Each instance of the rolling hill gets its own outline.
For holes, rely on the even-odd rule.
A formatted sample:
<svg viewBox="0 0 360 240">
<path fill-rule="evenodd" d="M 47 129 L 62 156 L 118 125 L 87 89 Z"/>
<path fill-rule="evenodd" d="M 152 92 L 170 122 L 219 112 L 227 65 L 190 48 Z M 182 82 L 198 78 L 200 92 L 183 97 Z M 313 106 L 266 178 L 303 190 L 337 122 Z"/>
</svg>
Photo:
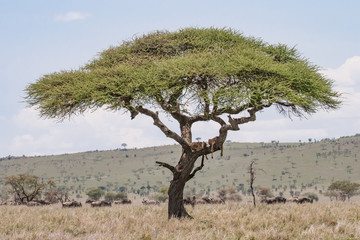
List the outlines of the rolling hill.
<svg viewBox="0 0 360 240">
<path fill-rule="evenodd" d="M 307 191 L 322 191 L 327 189 L 331 182 L 338 180 L 348 180 L 360 183 L 360 133 L 354 136 L 316 141 L 310 141 L 306 143 L 281 143 L 277 142 L 267 143 L 245 143 L 229 142 L 224 145 L 224 156 L 220 157 L 218 152 L 214 152 L 214 158 L 209 157 L 205 162 L 205 167 L 186 185 L 185 194 L 202 194 L 217 190 L 224 187 L 233 186 L 244 193 L 249 189 L 249 179 L 248 168 L 251 161 L 255 161 L 256 173 L 255 186 L 267 187 L 274 191 L 287 193 L 291 190 L 300 192 Z M 181 149 L 179 145 L 169 145 L 165 146 L 126 150 L 121 149 L 46 156 L 20 157 L 8 157 L 0 159 L 0 191 L 5 192 L 5 186 L 1 183 L 4 176 L 27 172 L 37 175 L 44 180 L 53 179 L 60 186 L 64 186 L 69 189 L 74 197 L 81 198 L 86 197 L 85 192 L 92 187 L 98 187 L 111 192 L 123 191 L 136 194 L 142 194 L 157 191 L 164 186 L 168 186 L 172 176 L 168 170 L 155 164 L 155 161 L 160 161 L 175 165 L 181 154 Z"/>
</svg>

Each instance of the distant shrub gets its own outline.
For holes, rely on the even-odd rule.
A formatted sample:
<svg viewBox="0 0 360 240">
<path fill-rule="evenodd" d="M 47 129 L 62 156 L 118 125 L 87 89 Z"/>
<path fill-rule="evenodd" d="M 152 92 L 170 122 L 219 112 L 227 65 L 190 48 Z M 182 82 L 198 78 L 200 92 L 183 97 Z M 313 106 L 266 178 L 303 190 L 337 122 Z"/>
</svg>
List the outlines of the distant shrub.
<svg viewBox="0 0 360 240">
<path fill-rule="evenodd" d="M 228 188 L 223 188 L 218 191 L 218 196 L 226 201 L 238 201 L 238 202 L 242 201 L 242 197 L 240 193 L 238 193 L 236 188 L 234 187 L 226 187 Z"/>
<path fill-rule="evenodd" d="M 259 187 L 257 193 L 257 195 L 261 198 L 269 198 L 274 196 L 269 188 L 261 187 Z"/>
<path fill-rule="evenodd" d="M 167 194 L 159 193 L 160 194 L 156 194 L 154 198 L 156 198 L 154 199 L 160 202 L 164 202 L 168 199 L 168 195 Z"/>
<path fill-rule="evenodd" d="M 122 192 L 116 193 L 109 192 L 105 194 L 105 200 L 108 201 L 112 201 L 110 202 L 117 200 L 126 200 L 127 198 L 127 194 Z"/>
<path fill-rule="evenodd" d="M 90 199 L 99 200 L 100 198 L 104 193 L 104 191 L 98 188 L 94 188 L 90 189 L 90 190 L 86 192 L 86 194 Z"/>
<path fill-rule="evenodd" d="M 311 192 L 303 194 L 305 196 L 316 201 L 320 200 L 319 199 L 318 195 L 314 193 L 309 193 Z"/>
</svg>

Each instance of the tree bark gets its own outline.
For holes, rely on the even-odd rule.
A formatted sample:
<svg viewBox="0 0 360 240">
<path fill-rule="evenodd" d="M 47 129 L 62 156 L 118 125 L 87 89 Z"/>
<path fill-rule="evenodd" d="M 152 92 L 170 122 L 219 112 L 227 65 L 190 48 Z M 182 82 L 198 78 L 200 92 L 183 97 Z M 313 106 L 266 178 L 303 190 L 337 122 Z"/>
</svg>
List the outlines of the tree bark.
<svg viewBox="0 0 360 240">
<path fill-rule="evenodd" d="M 191 175 L 195 175 L 196 171 L 193 171 L 194 164 L 199 156 L 198 154 L 193 154 L 192 152 L 188 152 L 184 149 L 184 155 L 183 153 L 178 164 L 174 167 L 169 166 L 168 164 L 158 163 L 162 166 L 167 168 L 172 171 L 173 175 L 173 179 L 170 184 L 168 192 L 169 199 L 168 202 L 168 218 L 183 218 L 185 217 L 192 218 L 185 209 L 183 199 L 183 193 L 186 182 L 192 178 Z"/>
<path fill-rule="evenodd" d="M 168 204 L 168 218 L 182 218 L 187 217 L 192 218 L 187 212 L 184 206 L 183 199 L 183 192 L 186 181 L 185 181 L 181 179 L 176 179 L 178 180 L 173 180 L 170 185 L 168 192 L 169 199 Z"/>
</svg>

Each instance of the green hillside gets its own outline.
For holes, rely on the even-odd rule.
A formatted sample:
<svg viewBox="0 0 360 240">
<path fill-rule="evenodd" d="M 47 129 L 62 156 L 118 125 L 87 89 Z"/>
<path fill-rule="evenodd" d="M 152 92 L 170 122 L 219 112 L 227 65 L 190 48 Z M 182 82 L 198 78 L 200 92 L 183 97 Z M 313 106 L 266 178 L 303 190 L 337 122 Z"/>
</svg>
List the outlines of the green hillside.
<svg viewBox="0 0 360 240">
<path fill-rule="evenodd" d="M 234 186 L 240 190 L 245 191 L 249 188 L 248 178 L 249 180 L 248 167 L 251 161 L 255 161 L 255 167 L 258 169 L 254 185 L 271 188 L 275 191 L 289 192 L 291 188 L 295 191 L 306 191 L 310 189 L 321 190 L 326 190 L 332 181 L 341 180 L 348 180 L 360 183 L 360 134 L 350 137 L 344 137 L 337 139 L 303 143 L 225 143 L 224 148 L 224 156 L 220 157 L 218 152 L 214 153 L 214 159 L 209 155 L 209 160 L 205 160 L 205 166 L 187 185 L 185 190 L 187 194 L 210 192 L 223 187 Z M 155 191 L 164 186 L 168 186 L 172 176 L 168 170 L 155 164 L 155 161 L 160 161 L 175 165 L 181 154 L 181 149 L 179 145 L 164 146 L 139 149 L 99 151 L 47 156 L 25 157 L 8 157 L 0 159 L 0 191 L 5 191 L 2 181 L 3 177 L 10 175 L 27 172 L 40 176 L 44 181 L 51 178 L 60 186 L 65 186 L 70 189 L 73 196 L 84 198 L 86 190 L 92 187 L 101 187 L 107 191 L 126 191 L 130 193 L 144 193 Z"/>
</svg>

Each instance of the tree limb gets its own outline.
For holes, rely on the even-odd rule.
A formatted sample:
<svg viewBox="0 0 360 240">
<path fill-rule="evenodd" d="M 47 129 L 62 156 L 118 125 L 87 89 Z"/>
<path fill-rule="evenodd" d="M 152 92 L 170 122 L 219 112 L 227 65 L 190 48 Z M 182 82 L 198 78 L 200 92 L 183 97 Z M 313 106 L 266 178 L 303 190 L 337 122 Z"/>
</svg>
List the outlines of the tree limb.
<svg viewBox="0 0 360 240">
<path fill-rule="evenodd" d="M 160 166 L 167 168 L 168 168 L 174 175 L 177 171 L 175 167 L 163 162 L 156 161 L 156 165 L 157 164 Z"/>
<path fill-rule="evenodd" d="M 194 169 L 192 173 L 188 176 L 187 181 L 188 181 L 194 177 L 196 173 L 197 172 L 201 170 L 203 168 L 204 164 L 204 154 L 202 157 L 201 164 L 200 166 Z"/>
<path fill-rule="evenodd" d="M 159 119 L 158 112 L 154 112 L 148 109 L 141 107 L 143 106 L 139 106 L 135 109 L 138 111 L 143 114 L 144 114 L 153 118 L 154 122 L 153 124 L 158 127 L 159 127 L 162 132 L 168 137 L 173 139 L 181 145 L 182 145 L 182 147 L 190 151 L 190 147 L 186 141 L 180 136 L 176 133 L 172 131 Z"/>
</svg>

